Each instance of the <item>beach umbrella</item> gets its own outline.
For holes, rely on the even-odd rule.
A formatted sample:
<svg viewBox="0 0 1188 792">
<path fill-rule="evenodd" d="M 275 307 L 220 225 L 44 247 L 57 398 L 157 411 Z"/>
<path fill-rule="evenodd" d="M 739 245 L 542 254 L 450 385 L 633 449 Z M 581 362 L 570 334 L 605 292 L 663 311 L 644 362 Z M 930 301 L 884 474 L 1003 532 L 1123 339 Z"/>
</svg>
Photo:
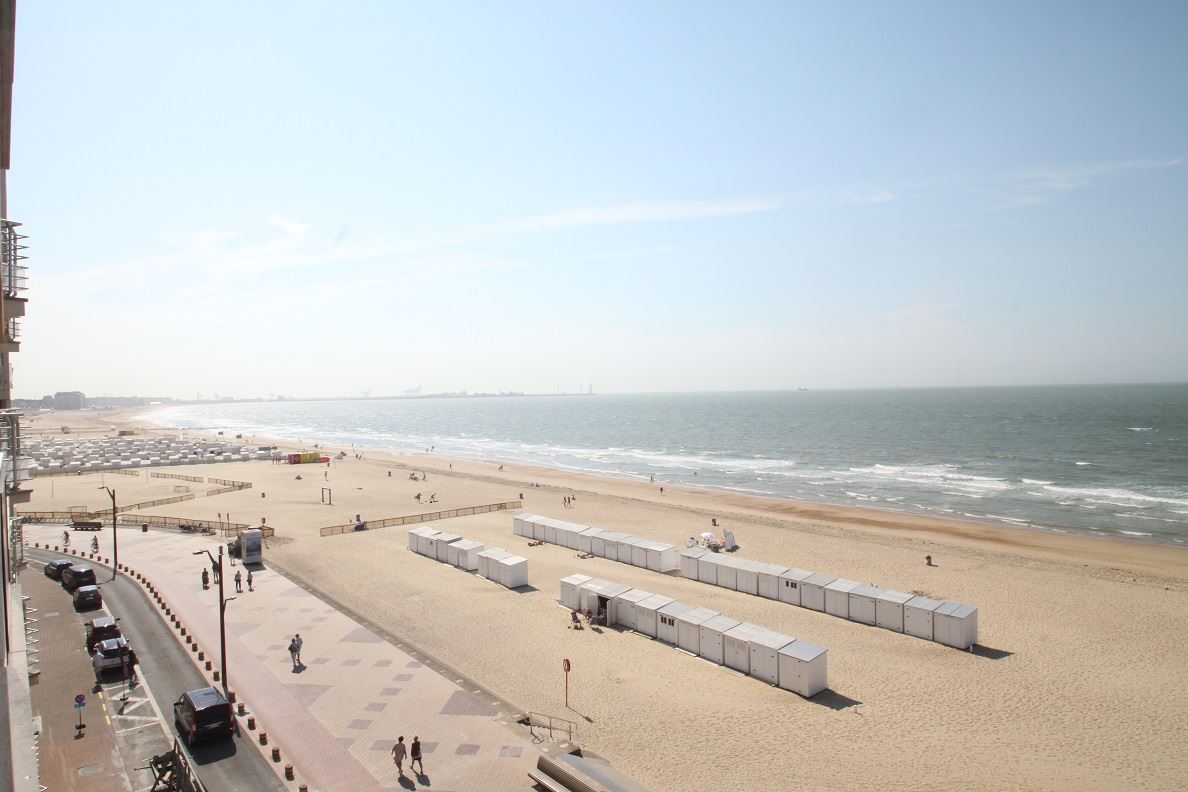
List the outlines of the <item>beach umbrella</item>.
<svg viewBox="0 0 1188 792">
<path fill-rule="evenodd" d="M 700 536 L 704 539 L 714 539 L 715 535 L 710 532 L 703 532 Z"/>
</svg>

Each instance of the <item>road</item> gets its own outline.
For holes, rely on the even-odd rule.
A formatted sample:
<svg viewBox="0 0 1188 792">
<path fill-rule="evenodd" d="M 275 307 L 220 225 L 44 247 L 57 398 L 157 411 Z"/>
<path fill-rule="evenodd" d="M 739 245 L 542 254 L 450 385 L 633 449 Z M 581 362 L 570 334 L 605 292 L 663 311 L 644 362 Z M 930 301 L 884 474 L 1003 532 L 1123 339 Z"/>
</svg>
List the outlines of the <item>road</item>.
<svg viewBox="0 0 1188 792">
<path fill-rule="evenodd" d="M 183 692 L 207 686 L 186 651 L 177 641 L 140 589 L 122 575 L 112 582 L 110 569 L 87 561 L 95 566 L 107 611 L 120 618 L 121 631 L 137 649 L 141 673 L 170 734 L 177 734 L 172 714 L 172 705 Z M 285 788 L 272 767 L 252 742 L 254 734 L 241 729 L 232 739 L 199 745 L 190 750 L 193 766 L 210 792 L 285 792 Z M 60 556 L 40 550 L 27 550 L 31 560 L 44 562 Z M 73 610 L 67 592 L 60 591 L 62 611 Z M 125 765 L 146 764 L 146 756 L 125 757 Z M 43 665 L 43 674 L 52 671 Z M 84 614 L 79 621 L 92 617 Z M 34 571 L 40 575 L 41 564 Z"/>
</svg>

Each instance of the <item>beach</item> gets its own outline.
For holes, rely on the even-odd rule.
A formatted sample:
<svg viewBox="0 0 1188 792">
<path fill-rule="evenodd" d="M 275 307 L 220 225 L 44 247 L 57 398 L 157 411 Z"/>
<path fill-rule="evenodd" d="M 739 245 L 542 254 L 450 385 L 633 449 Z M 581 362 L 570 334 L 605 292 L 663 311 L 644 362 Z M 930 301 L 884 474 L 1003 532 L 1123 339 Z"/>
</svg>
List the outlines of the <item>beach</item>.
<svg viewBox="0 0 1188 792">
<path fill-rule="evenodd" d="M 249 481 L 253 488 L 150 509 L 149 514 L 267 524 L 277 531 L 266 558 L 524 709 L 574 720 L 579 744 L 652 790 L 806 789 L 1182 789 L 1188 768 L 1188 549 L 704 490 L 602 477 L 522 465 L 331 447 L 348 455 L 328 466 L 244 462 L 182 467 L 173 472 Z M 531 547 L 511 531 L 511 514 L 499 512 L 435 522 L 431 526 L 528 557 L 530 588 L 512 591 L 408 551 L 406 528 L 384 528 L 320 538 L 322 526 L 522 499 L 526 511 L 679 545 L 705 530 L 732 530 L 741 547 L 737 555 L 978 606 L 980 647 L 969 653 L 795 607 L 546 545 Z M 663 594 L 829 648 L 829 691 L 807 700 L 625 630 L 568 630 L 569 614 L 556 603 L 559 578 L 584 573 Z M 98 473 L 33 479 L 30 511 L 107 507 L 99 480 L 116 489 L 123 504 L 171 496 L 179 481 L 147 478 Z M 114 428 L 175 435 L 115 411 L 32 414 L 25 424 L 26 434 L 109 432 Z M 564 704 L 563 658 L 570 659 L 570 710 Z M 330 488 L 334 505 L 322 504 L 322 488 Z"/>
</svg>

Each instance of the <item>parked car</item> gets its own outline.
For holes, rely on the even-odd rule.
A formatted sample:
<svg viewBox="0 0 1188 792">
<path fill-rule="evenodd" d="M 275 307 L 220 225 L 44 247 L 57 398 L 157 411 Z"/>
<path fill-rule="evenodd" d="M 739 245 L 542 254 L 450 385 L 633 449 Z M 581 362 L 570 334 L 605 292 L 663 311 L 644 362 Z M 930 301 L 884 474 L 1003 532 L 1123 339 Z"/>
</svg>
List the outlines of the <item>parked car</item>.
<svg viewBox="0 0 1188 792">
<path fill-rule="evenodd" d="M 83 585 L 75 589 L 73 593 L 73 604 L 76 609 L 89 608 L 96 608 L 102 606 L 102 596 L 98 585 Z"/>
<path fill-rule="evenodd" d="M 44 569 L 45 576 L 55 580 L 60 580 L 62 576 L 63 571 L 75 563 L 70 559 L 60 558 L 51 561 L 47 563 Z"/>
<path fill-rule="evenodd" d="M 99 650 L 103 656 L 102 669 L 123 668 L 129 652 L 129 647 L 126 638 L 122 637 L 103 640 L 98 643 Z"/>
<path fill-rule="evenodd" d="M 87 585 L 95 585 L 97 582 L 93 568 L 87 565 L 74 565 L 66 568 L 61 574 L 61 581 L 64 588 L 68 591 L 72 592 L 80 586 Z"/>
<path fill-rule="evenodd" d="M 86 649 L 88 656 L 93 655 L 96 643 L 106 640 L 121 637 L 121 631 L 117 619 L 110 617 L 97 617 L 87 622 L 85 626 L 85 633 L 84 637 Z"/>
<path fill-rule="evenodd" d="M 229 737 L 234 733 L 236 726 L 231 705 L 217 688 L 207 687 L 185 693 L 174 704 L 175 719 L 179 733 L 188 745 L 192 746 L 203 740 Z"/>
</svg>

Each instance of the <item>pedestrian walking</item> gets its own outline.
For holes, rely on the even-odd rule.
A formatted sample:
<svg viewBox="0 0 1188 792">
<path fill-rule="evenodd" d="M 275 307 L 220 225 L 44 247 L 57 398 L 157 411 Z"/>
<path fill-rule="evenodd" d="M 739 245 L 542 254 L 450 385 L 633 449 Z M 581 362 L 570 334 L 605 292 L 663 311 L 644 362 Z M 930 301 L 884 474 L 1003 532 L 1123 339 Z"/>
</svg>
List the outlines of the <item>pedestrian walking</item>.
<svg viewBox="0 0 1188 792">
<path fill-rule="evenodd" d="M 97 553 L 99 549 L 98 537 L 93 537 L 91 544 L 91 549 L 92 553 Z"/>
<path fill-rule="evenodd" d="M 92 658 L 93 668 L 95 676 L 96 685 L 101 685 L 102 681 L 102 677 L 104 658 L 97 644 L 95 652 Z"/>
<path fill-rule="evenodd" d="M 422 760 L 422 750 L 420 741 L 418 736 L 414 736 L 411 746 L 410 770 L 415 765 L 420 765 L 419 773 L 423 775 L 424 771 Z"/>
<path fill-rule="evenodd" d="M 288 646 L 294 668 L 298 668 L 302 665 L 301 660 L 301 650 L 303 645 L 303 641 L 300 634 L 296 634 Z"/>
<path fill-rule="evenodd" d="M 220 576 L 219 567 L 217 563 L 212 563 L 211 567 L 213 574 L 214 581 L 216 584 L 220 583 Z"/>
<path fill-rule="evenodd" d="M 134 649 L 130 647 L 125 660 L 126 664 L 126 674 L 130 686 L 138 682 L 137 668 L 139 661 Z"/>
<path fill-rule="evenodd" d="M 399 736 L 391 751 L 400 776 L 403 777 L 404 774 L 402 765 L 407 753 L 407 748 L 404 742 L 404 736 Z"/>
<path fill-rule="evenodd" d="M 209 573 L 204 567 L 201 574 L 201 580 L 203 589 L 209 589 Z"/>
<path fill-rule="evenodd" d="M 251 570 L 248 571 L 247 579 L 248 591 L 254 591 L 253 586 L 253 574 Z"/>
<path fill-rule="evenodd" d="M 234 577 L 235 588 L 237 593 L 242 593 L 242 574 L 240 570 L 237 570 Z"/>
</svg>

